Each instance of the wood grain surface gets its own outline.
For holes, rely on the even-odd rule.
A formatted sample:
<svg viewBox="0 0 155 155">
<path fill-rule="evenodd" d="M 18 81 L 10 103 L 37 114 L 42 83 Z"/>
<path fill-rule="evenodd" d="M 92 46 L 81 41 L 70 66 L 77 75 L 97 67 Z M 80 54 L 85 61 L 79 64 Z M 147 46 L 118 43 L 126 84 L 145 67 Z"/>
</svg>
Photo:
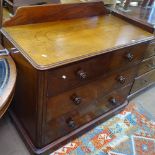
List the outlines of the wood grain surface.
<svg viewBox="0 0 155 155">
<path fill-rule="evenodd" d="M 5 4 L 5 6 L 9 11 L 10 12 L 13 14 L 17 12 L 16 11 L 19 7 L 24 6 L 41 6 L 42 8 L 42 5 L 47 5 L 48 3 L 48 5 L 52 4 L 52 5 L 56 4 L 61 5 L 61 4 L 67 4 L 72 5 L 74 3 L 79 3 L 72 6 L 81 5 L 81 3 L 90 3 L 91 3 L 91 5 L 93 1 L 92 1 L 78 0 L 34 0 L 36 1 L 32 0 L 4 0 Z M 95 1 L 94 2 L 98 2 L 100 1 L 101 3 L 101 0 L 97 1 Z M 25 12 L 24 10 L 24 15 L 26 11 L 27 13 L 27 9 Z M 84 10 L 87 12 L 87 9 Z M 53 13 L 56 11 L 52 11 Z M 61 8 L 63 8 L 63 5 L 62 6 Z M 83 5 L 87 6 L 85 4 Z M 93 3 L 94 5 L 96 4 Z M 77 9 L 79 9 L 78 7 Z M 38 11 L 37 12 L 38 14 Z"/>
<path fill-rule="evenodd" d="M 101 77 L 99 79 L 92 82 L 86 85 L 70 90 L 53 97 L 48 97 L 47 102 L 47 120 L 48 120 L 59 117 L 63 114 L 73 110 L 79 107 L 83 108 L 83 106 L 88 106 L 93 103 L 96 99 L 101 98 L 109 93 L 114 90 L 125 86 L 133 82 L 133 80 L 136 74 L 137 68 L 137 66 L 134 66 L 127 70 L 123 71 L 116 72 L 111 75 L 106 77 L 107 78 Z M 73 96 L 73 94 L 76 98 L 76 96 L 80 98 L 80 100 L 79 104 L 74 103 Z M 122 84 L 119 80 L 120 75 L 121 76 L 125 79 L 123 83 Z"/>
<path fill-rule="evenodd" d="M 152 69 L 152 70 L 136 78 L 135 79 L 134 85 L 133 86 L 131 90 L 131 93 L 129 94 L 133 94 L 140 91 L 145 89 L 146 87 L 150 86 L 155 83 L 155 69 Z"/>
<path fill-rule="evenodd" d="M 46 22 L 64 20 L 69 19 L 73 19 L 78 18 L 95 16 L 107 14 L 109 12 L 105 7 L 103 2 L 91 2 L 87 3 L 81 3 L 63 4 L 54 4 L 30 6 L 26 6 L 20 7 L 17 9 L 15 14 L 10 20 L 6 21 L 3 25 L 6 26 L 21 25 L 37 23 L 42 23 Z"/>
<path fill-rule="evenodd" d="M 151 70 L 155 69 L 155 56 L 152 57 L 144 60 L 143 60 L 139 67 L 138 73 L 138 77 L 139 76 L 146 73 L 147 72 L 151 71 Z"/>
<path fill-rule="evenodd" d="M 131 87 L 130 83 L 129 85 L 113 91 L 109 94 L 105 96 L 94 101 L 93 99 L 90 104 L 86 104 L 80 107 L 80 106 L 75 109 L 73 109 L 65 114 L 60 116 L 55 119 L 51 120 L 47 120 L 46 122 L 45 139 L 46 143 L 53 141 L 59 137 L 62 137 L 73 131 L 83 125 L 88 123 L 98 117 L 103 115 L 103 113 L 105 114 L 113 109 L 114 109 L 119 106 L 117 105 L 121 105 L 124 103 L 129 92 Z M 118 102 L 118 104 L 116 105 L 112 105 L 109 100 L 111 99 L 109 98 L 115 98 Z M 75 125 L 71 126 L 68 124 L 70 119 L 74 122 Z"/>
<path fill-rule="evenodd" d="M 147 58 L 148 58 L 155 55 L 155 40 L 151 41 L 145 53 L 144 57 Z"/>
<path fill-rule="evenodd" d="M 87 131 L 92 127 L 112 116 L 124 108 L 127 104 L 126 100 L 137 72 L 137 68 L 143 57 L 149 42 L 154 38 L 153 34 L 147 32 L 140 28 L 133 25 L 132 22 L 126 22 L 119 18 L 109 14 L 104 14 L 105 9 L 98 11 L 99 16 L 87 17 L 94 14 L 94 10 L 84 11 L 84 16 L 77 8 L 74 15 L 74 5 L 72 5 L 69 20 L 65 20 L 68 14 L 64 7 L 64 12 L 55 12 L 51 23 L 51 16 L 46 16 L 50 11 L 45 13 L 42 9 L 38 15 L 37 8 L 35 13 L 29 8 L 27 13 L 18 12 L 12 19 L 8 26 L 2 29 L 3 37 L 3 43 L 8 50 L 15 48 L 15 52 L 10 53 L 16 63 L 18 71 L 16 90 L 14 97 L 14 103 L 12 107 L 13 118 L 17 127 L 21 132 L 23 137 L 33 154 L 49 154 L 55 149 L 61 146 L 61 145 Z M 86 75 L 88 79 L 84 82 L 78 77 L 80 68 L 80 78 Z M 82 100 L 81 105 L 72 105 L 78 103 L 81 98 Z M 14 116 L 16 116 L 21 123 L 18 123 Z M 82 8 L 89 7 L 84 4 Z M 105 105 L 109 105 L 107 111 Z M 70 19 L 73 17 L 81 19 Z M 11 25 L 16 21 L 15 26 Z M 33 13 L 33 17 L 28 16 Z M 68 118 L 73 120 L 68 122 Z M 22 22 L 27 25 L 21 25 Z M 63 15 L 59 17 L 60 13 Z"/>
<path fill-rule="evenodd" d="M 129 44 L 133 44 L 136 42 L 152 39 L 154 35 L 141 29 L 118 18 L 111 15 L 105 15 L 105 16 L 86 18 L 71 20 L 44 23 L 40 24 L 34 24 L 28 25 L 7 27 L 2 30 L 7 33 L 12 40 L 23 54 L 30 62 L 32 64 L 37 68 L 42 69 L 47 69 L 67 63 L 71 62 L 82 59 L 99 54 L 104 53 L 108 50 L 120 47 L 121 46 L 126 46 Z"/>
</svg>

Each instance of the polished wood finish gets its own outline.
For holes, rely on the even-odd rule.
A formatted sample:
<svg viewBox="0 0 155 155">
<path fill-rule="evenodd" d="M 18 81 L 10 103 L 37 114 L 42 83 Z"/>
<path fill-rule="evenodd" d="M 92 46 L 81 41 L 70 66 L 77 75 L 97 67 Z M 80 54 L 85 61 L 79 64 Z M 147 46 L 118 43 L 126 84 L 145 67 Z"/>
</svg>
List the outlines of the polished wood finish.
<svg viewBox="0 0 155 155">
<path fill-rule="evenodd" d="M 146 73 L 147 72 L 148 72 L 155 68 L 155 56 L 152 57 L 144 60 L 143 60 L 139 67 L 138 76 L 139 76 Z"/>
<path fill-rule="evenodd" d="M 130 45 L 130 47 L 125 48 L 111 52 L 112 53 L 110 65 L 108 69 L 111 71 L 113 70 L 117 70 L 117 68 L 121 68 L 122 66 L 124 67 L 128 67 L 134 64 L 138 64 L 143 59 L 144 55 L 144 53 L 146 50 L 149 42 L 145 42 L 138 44 L 138 43 L 135 45 Z"/>
<path fill-rule="evenodd" d="M 138 64 L 143 58 L 143 55 L 145 51 L 146 47 L 146 43 L 141 43 L 143 44 L 138 44 L 135 46 L 130 46 L 130 48 L 124 48 L 120 50 L 114 50 L 113 52 L 105 54 L 104 55 L 95 57 L 95 58 L 79 62 L 80 63 L 75 63 L 71 65 L 67 65 L 59 68 L 54 69 L 53 71 L 49 71 L 48 76 L 48 91 L 47 95 L 50 96 L 56 95 L 67 90 L 69 90 L 78 86 L 83 85 L 101 76 L 105 76 L 106 75 L 108 71 L 114 71 L 119 69 L 123 66 L 129 67 L 130 66 L 134 64 Z M 82 71 L 86 74 L 86 78 L 82 79 L 78 73 L 80 71 Z M 130 54 L 134 57 L 133 58 L 132 60 L 128 59 L 126 55 Z"/>
<path fill-rule="evenodd" d="M 3 30 L 18 47 L 24 56 L 31 62 L 34 67 L 42 70 L 47 69 L 58 66 L 81 59 L 87 58 L 96 55 L 103 53 L 125 46 L 135 44 L 136 41 L 142 42 L 144 37 L 146 41 L 147 40 L 151 40 L 153 37 L 153 35 L 120 19 L 111 15 L 106 15 L 104 16 L 96 17 L 65 21 L 53 22 L 38 24 L 19 26 L 6 27 Z M 114 34 L 109 36 L 109 33 Z M 90 44 L 91 41 L 94 44 Z"/>
<path fill-rule="evenodd" d="M 137 76 L 134 83 L 131 91 L 130 96 L 134 96 L 138 94 L 140 92 L 152 85 L 154 84 L 155 80 L 154 72 L 153 71 L 155 67 L 155 44 L 154 39 L 149 45 L 144 55 L 144 59 L 143 60 L 139 66 L 139 68 Z"/>
<path fill-rule="evenodd" d="M 150 41 L 149 47 L 148 47 L 146 52 L 144 56 L 146 58 L 150 57 L 155 55 L 155 38 L 151 43 Z"/>
<path fill-rule="evenodd" d="M 50 106 L 57 106 L 60 101 L 56 102 L 58 96 L 55 96 L 53 100 L 52 97 L 47 96 L 49 91 L 53 92 L 58 88 L 54 86 L 51 90 L 47 87 L 50 83 L 50 81 L 47 81 L 49 75 L 55 70 L 59 70 L 61 67 L 53 69 L 41 71 L 36 69 L 30 64 L 28 60 L 23 57 L 22 54 L 15 49 L 13 49 L 13 45 L 4 38 L 4 44 L 7 49 L 12 50 L 11 54 L 16 63 L 18 70 L 17 85 L 14 100 L 14 104 L 12 107 L 12 109 L 18 118 L 26 132 L 29 136 L 34 145 L 38 148 L 42 148 L 49 143 L 50 138 L 45 140 L 45 136 L 46 132 L 45 132 L 46 122 L 51 119 L 48 111 L 49 118 L 47 119 L 47 110 L 54 109 Z M 79 87 L 78 85 L 73 88 L 75 89 L 69 91 L 69 87 L 65 91 L 64 98 L 67 98 L 67 94 L 72 94 L 72 92 L 79 93 L 85 95 L 81 97 L 86 97 L 86 93 L 89 89 L 93 88 L 92 95 L 98 98 L 95 94 L 102 95 L 102 94 L 107 95 L 113 90 L 124 86 L 129 83 L 132 83 L 137 71 L 137 66 L 141 60 L 145 50 L 144 44 L 146 46 L 148 45 L 144 43 L 141 43 L 132 47 L 128 49 L 140 48 L 137 53 L 140 53 L 136 57 L 136 61 L 128 62 L 132 64 L 123 63 L 125 65 L 120 68 L 119 64 L 117 69 L 112 70 L 113 62 L 109 63 L 107 67 L 112 69 L 107 71 L 106 75 L 103 74 L 103 80 L 101 79 L 92 78 L 88 83 L 93 83 L 91 84 L 83 83 L 80 80 L 81 89 L 75 87 Z M 127 50 L 121 49 L 114 52 L 115 53 L 120 52 L 125 54 Z M 57 115 L 55 110 L 54 117 L 62 115 L 68 111 L 66 111 Z M 89 105 L 93 99 L 88 97 L 89 100 L 85 101 Z M 94 62 L 98 60 L 98 58 L 94 56 Z M 94 72 L 93 68 L 90 68 L 90 73 Z M 52 128 L 51 130 L 49 126 L 46 130 L 47 130 L 52 132 Z M 110 55 L 114 53 L 113 52 L 109 52 L 106 54 Z M 129 61 L 126 57 L 124 57 L 125 61 Z M 121 76 L 125 77 L 125 84 L 123 79 Z M 105 86 L 104 82 L 101 81 L 107 81 Z M 63 144 L 64 139 L 60 140 Z M 127 68 L 131 67 L 128 72 Z M 66 102 L 63 101 L 65 107 Z M 61 93 L 65 90 L 60 90 Z M 119 56 L 117 60 L 120 60 Z M 78 61 L 81 63 L 84 61 Z M 122 55 L 117 54 L 121 57 Z M 101 75 L 97 77 L 100 78 Z M 116 71 L 116 73 L 112 72 Z M 97 80 L 96 82 L 93 80 Z M 74 65 L 75 64 L 69 64 Z M 116 60 L 117 56 L 115 59 Z M 67 110 L 67 106 L 66 109 Z"/>
<path fill-rule="evenodd" d="M 31 138 L 32 143 L 34 143 L 38 148 L 40 144 L 41 146 L 41 136 L 38 137 L 37 135 L 40 135 L 40 130 L 39 126 L 41 122 L 39 115 L 42 111 L 41 104 L 44 99 L 42 96 L 42 93 L 43 89 L 40 82 L 43 75 L 40 76 L 40 72 L 34 68 L 33 67 L 23 56 L 5 36 L 3 34 L 3 46 L 8 49 L 11 53 L 11 56 L 15 62 L 18 72 L 17 77 L 16 90 L 14 95 L 12 108 L 16 114 L 22 124 L 23 127 L 26 132 Z"/>
<path fill-rule="evenodd" d="M 81 0 L 34 0 L 36 1 L 32 0 L 4 0 L 4 2 L 3 2 L 5 7 L 13 14 L 15 13 L 16 9 L 22 6 L 37 5 L 53 4 L 58 4 L 73 3 L 82 3 L 82 2 L 86 3 L 85 1 Z"/>
<path fill-rule="evenodd" d="M 100 76 L 105 75 L 106 71 L 108 71 L 109 61 L 110 63 L 111 54 L 105 54 L 107 55 L 99 56 L 86 60 L 71 64 L 66 65 L 55 69 L 51 71 L 50 69 L 48 72 L 48 76 L 47 78 L 48 86 L 47 90 L 48 88 L 47 96 L 51 96 L 56 95 L 63 92 L 85 84 L 99 77 Z M 85 74 L 85 77 L 81 76 L 82 73 Z M 53 90 L 54 88 L 54 92 Z"/>
<path fill-rule="evenodd" d="M 3 45 L 10 51 L 12 56 L 16 63 L 18 70 L 17 85 L 14 99 L 14 103 L 11 109 L 11 115 L 22 135 L 33 153 L 34 154 L 49 154 L 54 150 L 73 138 L 87 131 L 92 127 L 106 119 L 121 111 L 127 104 L 126 100 L 138 70 L 139 65 L 143 59 L 147 47 L 149 43 L 153 38 L 153 34 L 150 33 L 110 14 L 103 15 L 86 18 L 86 14 L 84 13 L 84 18 L 58 21 L 45 23 L 39 23 L 6 27 L 2 28 L 3 40 Z M 34 14 L 33 18 L 37 19 L 35 22 L 47 17 L 43 13 L 43 16 Z M 64 5 L 64 7 L 68 8 L 68 5 Z M 103 7 L 103 12 L 106 10 Z M 60 17 L 55 18 L 60 20 Z M 72 12 L 70 12 L 71 16 L 72 18 Z"/>
<path fill-rule="evenodd" d="M 135 94 L 133 93 L 138 92 L 141 90 L 143 90 L 143 89 L 148 87 L 149 86 L 150 86 L 155 83 L 155 70 L 152 70 L 136 78 L 133 86 L 131 92 L 131 94 Z"/>
<path fill-rule="evenodd" d="M 10 112 L 11 117 L 15 124 L 17 128 L 17 129 L 20 133 L 25 143 L 30 150 L 31 153 L 37 155 L 44 155 L 49 154 L 54 151 L 63 146 L 72 140 L 80 136 L 94 127 L 105 121 L 115 115 L 122 111 L 128 104 L 128 103 L 126 100 L 124 103 L 115 108 L 108 112 L 103 115 L 102 115 L 88 123 L 77 129 L 71 132 L 65 136 L 56 140 L 53 142 L 49 144 L 44 147 L 40 148 L 36 148 L 33 144 L 30 138 L 21 124 L 15 114 L 11 111 Z"/>
<path fill-rule="evenodd" d="M 87 106 L 97 99 L 100 98 L 106 94 L 110 93 L 111 91 L 127 85 L 128 84 L 132 83 L 133 80 L 136 75 L 137 70 L 137 66 L 136 65 L 133 69 L 132 66 L 130 69 L 113 73 L 110 75 L 105 77 L 103 76 L 94 81 L 89 84 L 85 85 L 81 87 L 75 88 L 74 89 L 63 93 L 57 96 L 47 98 L 47 114 L 48 120 L 51 119 L 59 117 L 59 116 L 75 109 L 79 106 L 82 107 L 86 105 Z M 74 98 L 77 98 L 75 97 L 79 97 L 80 101 L 79 102 L 75 102 Z M 50 90 L 52 91 L 54 88 L 54 87 Z M 124 80 L 122 79 L 120 78 L 124 78 Z"/>
<path fill-rule="evenodd" d="M 54 141 L 54 140 L 64 136 L 72 131 L 89 122 L 107 112 L 112 109 L 117 107 L 119 105 L 123 104 L 125 101 L 127 96 L 128 96 L 131 86 L 132 85 L 129 85 L 124 88 L 111 92 L 111 93 L 104 97 L 103 96 L 97 99 L 98 100 L 92 100 L 88 102 L 91 104 L 86 104 L 80 105 L 77 107 L 68 112 L 66 112 L 66 114 L 60 116 L 55 119 L 49 119 L 49 115 L 47 113 L 47 124 L 45 132 L 45 142 L 50 143 L 48 142 Z M 111 99 L 115 99 L 116 101 L 116 103 L 112 103 Z M 63 104 L 63 102 L 59 102 L 59 104 Z M 49 114 L 51 115 L 54 113 L 50 112 Z M 52 128 L 52 132 L 51 130 Z"/>
<path fill-rule="evenodd" d="M 154 83 L 153 80 L 155 81 L 155 79 L 150 72 L 154 69 L 154 65 L 155 47 L 155 40 L 152 40 L 149 45 L 146 51 L 145 50 L 144 58 L 139 67 L 139 70 L 132 89 L 131 94 L 130 96 L 134 96 L 138 94 L 138 93 L 152 85 Z M 123 20 L 123 18 L 127 21 L 134 21 L 136 25 L 141 27 L 152 33 L 154 33 L 155 17 L 154 8 L 153 4 L 152 7 L 130 7 L 128 12 L 124 12 L 118 7 L 117 6 L 114 10 L 113 8 L 113 14 L 122 18 Z M 146 78 L 146 83 L 143 79 L 143 76 L 145 80 L 145 76 Z"/>
<path fill-rule="evenodd" d="M 142 43 L 118 50 L 112 52 L 108 52 L 108 57 L 104 52 L 103 56 L 107 58 L 109 57 L 114 61 L 109 61 L 109 59 L 104 59 L 102 55 L 83 61 L 83 60 L 76 63 L 72 63 L 65 66 L 53 69 L 43 71 L 37 70 L 30 64 L 28 60 L 24 58 L 18 50 L 13 48 L 13 44 L 4 36 L 3 41 L 4 46 L 11 51 L 11 54 L 16 63 L 18 70 L 17 84 L 14 101 L 14 104 L 12 108 L 14 112 L 19 119 L 24 129 L 31 139 L 36 148 L 42 148 L 48 143 L 50 138 L 45 140 L 45 133 L 46 121 L 51 119 L 48 111 L 48 118 L 47 115 L 47 109 L 51 109 L 52 104 L 56 106 L 53 101 L 52 97 L 47 100 L 47 96 L 49 91 L 54 92 L 58 87 L 53 87 L 49 90 L 47 86 L 50 84 L 50 80 L 47 82 L 48 77 L 58 70 L 57 74 L 62 70 L 61 74 L 65 71 L 61 69 L 74 65 L 76 66 L 79 63 L 84 63 L 84 62 L 88 63 L 93 62 L 93 67 L 95 62 L 104 62 L 108 61 L 110 62 L 106 65 L 109 69 L 105 75 L 102 73 L 97 75 L 97 78 L 93 77 L 88 82 L 84 83 L 80 80 L 79 80 L 81 88 L 76 88 L 76 90 L 74 86 L 74 92 L 79 89 L 79 93 L 85 94 L 92 87 L 94 91 L 92 95 L 94 96 L 98 86 L 98 94 L 102 95 L 103 94 L 107 95 L 113 90 L 124 86 L 129 83 L 132 83 L 134 78 L 137 71 L 137 66 L 141 60 L 145 51 L 147 45 L 146 43 Z M 127 59 L 126 55 L 132 48 L 132 54 L 135 54 L 131 62 L 130 59 Z M 119 82 L 119 77 L 121 76 L 125 77 L 126 81 L 125 83 Z M 121 60 L 123 58 L 125 62 L 121 63 L 121 65 L 116 65 L 112 64 Z M 94 69 L 90 67 L 90 74 L 94 73 Z M 53 144 L 57 143 L 52 144 L 53 150 L 57 145 Z M 91 102 L 91 97 L 87 103 L 90 104 Z M 99 61 L 99 57 L 101 57 L 103 61 Z M 48 132 L 53 129 L 47 128 Z M 56 95 L 54 101 L 58 100 Z M 65 91 L 66 95 L 69 87 Z M 62 143 L 66 140 L 62 139 L 61 142 Z M 129 70 L 125 70 L 129 67 L 131 67 Z M 115 53 L 119 53 L 117 57 Z M 43 150 L 47 150 L 46 146 Z M 64 115 L 67 111 L 61 114 Z M 83 68 L 86 65 L 82 65 Z M 124 68 L 124 72 L 122 69 L 120 68 Z M 117 73 L 111 73 L 115 71 Z M 107 81 L 106 84 L 103 81 Z M 53 115 L 56 115 L 55 111 Z M 102 79 L 101 75 L 103 76 L 103 80 Z M 64 91 L 61 90 L 59 93 Z M 116 69 L 115 65 L 118 67 Z M 112 69 L 114 66 L 114 70 Z M 93 80 L 97 80 L 96 82 Z M 101 86 L 101 82 L 103 83 Z M 78 85 L 75 87 L 79 87 Z M 66 81 L 64 83 L 62 82 L 63 85 Z"/>
<path fill-rule="evenodd" d="M 81 18 L 95 16 L 104 15 L 108 13 L 108 11 L 109 10 L 105 9 L 104 4 L 103 2 L 91 2 L 89 3 L 83 3 L 63 4 L 49 5 L 33 6 L 24 6 L 17 9 L 15 16 L 14 16 L 9 20 L 4 23 L 4 26 L 23 25 L 27 24 L 40 23 L 55 21 L 57 21 L 69 19 Z M 33 17 L 32 15 L 33 13 Z"/>
</svg>

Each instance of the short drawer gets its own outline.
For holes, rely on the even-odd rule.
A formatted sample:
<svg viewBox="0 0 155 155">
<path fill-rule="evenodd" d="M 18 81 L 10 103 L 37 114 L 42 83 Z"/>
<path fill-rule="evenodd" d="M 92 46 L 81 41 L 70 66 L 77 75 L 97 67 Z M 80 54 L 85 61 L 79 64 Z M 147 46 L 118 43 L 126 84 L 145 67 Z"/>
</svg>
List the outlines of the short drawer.
<svg viewBox="0 0 155 155">
<path fill-rule="evenodd" d="M 143 55 L 145 50 L 147 46 L 147 43 L 142 43 L 140 44 L 113 51 L 87 60 L 76 63 L 72 63 L 72 64 L 64 66 L 60 68 L 56 68 L 55 70 L 50 70 L 48 71 L 47 80 L 48 89 L 47 90 L 47 96 L 53 96 L 58 95 L 58 94 L 69 90 L 83 85 L 101 76 L 105 76 L 113 71 L 128 67 L 138 63 L 143 59 Z"/>
<path fill-rule="evenodd" d="M 144 57 L 147 58 L 148 58 L 155 55 L 155 40 L 154 40 L 151 42 L 150 43 L 145 53 Z"/>
<path fill-rule="evenodd" d="M 72 131 L 73 131 L 78 128 L 87 123 L 104 114 L 124 103 L 127 97 L 131 87 L 131 85 L 129 85 L 125 87 L 114 91 L 112 92 L 106 96 L 95 100 L 90 104 L 71 111 L 53 120 L 47 121 L 46 128 L 46 134 L 45 139 L 46 143 L 48 143 L 57 139 L 60 137 L 64 136 Z"/>
<path fill-rule="evenodd" d="M 155 56 L 152 57 L 144 60 L 143 60 L 139 67 L 138 74 L 139 77 L 141 75 L 152 70 L 153 69 L 155 69 Z"/>
<path fill-rule="evenodd" d="M 126 67 L 131 65 L 139 63 L 144 57 L 144 53 L 148 45 L 148 43 L 140 43 L 142 44 L 138 44 L 130 47 L 131 48 L 126 48 L 122 50 L 120 50 L 113 52 L 111 57 L 109 69 L 110 71 L 116 69 L 118 69 L 122 67 Z"/>
<path fill-rule="evenodd" d="M 81 107 L 87 104 L 91 104 L 93 101 L 102 96 L 104 96 L 113 90 L 118 88 L 123 87 L 128 84 L 133 82 L 137 70 L 137 66 L 133 67 L 135 68 L 130 68 L 121 72 L 116 72 L 107 77 L 104 78 L 104 77 L 97 80 L 86 85 L 75 89 L 64 93 L 60 95 L 52 97 L 49 98 L 47 102 L 47 120 L 50 120 L 60 116 L 61 115 L 68 112 L 73 110 L 81 106 Z"/>
<path fill-rule="evenodd" d="M 141 90 L 146 87 L 155 83 L 155 69 L 151 71 L 146 73 L 146 74 L 143 75 L 135 79 L 135 81 L 131 90 L 131 93 L 129 94 L 132 94 L 140 90 Z"/>
</svg>

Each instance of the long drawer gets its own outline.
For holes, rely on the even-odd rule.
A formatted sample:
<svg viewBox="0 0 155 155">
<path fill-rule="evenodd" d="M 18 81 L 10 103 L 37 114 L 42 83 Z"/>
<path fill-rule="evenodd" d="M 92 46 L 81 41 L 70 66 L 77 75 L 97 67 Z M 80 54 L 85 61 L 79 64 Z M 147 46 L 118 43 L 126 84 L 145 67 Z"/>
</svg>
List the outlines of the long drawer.
<svg viewBox="0 0 155 155">
<path fill-rule="evenodd" d="M 143 74 L 152 70 L 153 69 L 155 69 L 155 56 L 152 57 L 144 60 L 143 60 L 141 64 L 139 65 L 138 76 L 142 75 Z"/>
<path fill-rule="evenodd" d="M 132 94 L 140 90 L 145 88 L 146 87 L 155 83 L 155 68 L 154 70 L 150 70 L 152 71 L 145 73 L 147 74 L 144 74 L 141 76 L 137 78 L 136 78 L 134 83 L 130 94 Z"/>
<path fill-rule="evenodd" d="M 131 86 L 130 84 L 125 87 L 117 90 L 116 90 L 105 96 L 95 100 L 90 103 L 92 104 L 82 106 L 67 113 L 57 118 L 52 120 L 48 120 L 46 123 L 46 129 L 45 134 L 46 132 L 45 138 L 45 142 L 48 143 L 57 139 L 60 137 L 64 136 L 74 130 L 89 122 L 98 117 L 115 108 L 125 102 L 127 96 L 128 96 Z"/>
<path fill-rule="evenodd" d="M 118 88 L 123 87 L 128 84 L 133 82 L 137 70 L 137 66 L 133 67 L 131 67 L 127 70 L 125 70 L 121 72 L 116 72 L 107 77 L 103 78 L 105 77 L 99 79 L 84 86 L 66 92 L 57 96 L 51 97 L 48 99 L 47 104 L 47 120 L 52 120 L 50 119 L 56 118 L 63 114 L 73 110 L 80 106 L 83 106 L 87 104 L 90 104 L 91 101 L 93 101 L 102 96 L 104 96 L 113 90 Z"/>
<path fill-rule="evenodd" d="M 129 47 L 124 48 L 116 51 L 107 53 L 87 60 L 76 63 L 71 64 L 60 68 L 56 68 L 55 70 L 49 70 L 47 80 L 48 89 L 47 92 L 47 96 L 53 96 L 63 92 L 67 90 L 67 91 L 73 88 L 75 88 L 82 85 L 87 83 L 95 79 L 100 76 L 103 76 L 115 70 L 117 70 L 121 68 L 127 68 L 127 67 L 139 62 L 143 59 L 143 55 L 146 49 L 147 45 L 146 43 L 143 43 Z"/>
</svg>

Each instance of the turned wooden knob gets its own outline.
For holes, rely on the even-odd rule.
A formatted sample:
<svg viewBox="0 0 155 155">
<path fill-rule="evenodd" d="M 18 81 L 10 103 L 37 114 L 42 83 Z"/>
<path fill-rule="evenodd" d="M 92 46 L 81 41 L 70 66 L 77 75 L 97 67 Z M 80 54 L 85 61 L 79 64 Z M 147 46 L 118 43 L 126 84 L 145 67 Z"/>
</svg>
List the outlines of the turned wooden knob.
<svg viewBox="0 0 155 155">
<path fill-rule="evenodd" d="M 72 100 L 74 104 L 79 105 L 80 104 L 82 100 L 81 97 L 80 97 L 75 94 L 74 93 L 71 97 Z"/>
<path fill-rule="evenodd" d="M 68 126 L 68 127 L 73 128 L 77 125 L 75 123 L 70 117 L 66 122 Z"/>
<path fill-rule="evenodd" d="M 126 55 L 126 58 L 130 61 L 132 61 L 134 57 L 133 54 L 129 53 Z"/>
<path fill-rule="evenodd" d="M 77 74 L 80 78 L 81 79 L 86 79 L 87 77 L 86 71 L 85 73 L 83 70 L 79 70 L 77 73 Z"/>
<path fill-rule="evenodd" d="M 126 82 L 126 78 L 122 76 L 120 76 L 116 79 L 122 84 L 124 84 Z"/>
<path fill-rule="evenodd" d="M 113 97 L 112 96 L 109 100 L 110 103 L 115 106 L 116 105 L 118 105 L 118 101 Z"/>
</svg>

